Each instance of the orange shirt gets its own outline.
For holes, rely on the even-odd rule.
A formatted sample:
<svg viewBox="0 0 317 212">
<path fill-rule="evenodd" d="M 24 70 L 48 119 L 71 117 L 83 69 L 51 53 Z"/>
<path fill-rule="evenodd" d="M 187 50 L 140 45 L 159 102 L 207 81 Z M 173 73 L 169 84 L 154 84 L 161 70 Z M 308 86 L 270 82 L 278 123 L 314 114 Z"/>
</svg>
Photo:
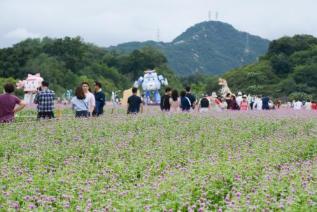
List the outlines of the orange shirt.
<svg viewBox="0 0 317 212">
<path fill-rule="evenodd" d="M 248 102 L 246 101 L 242 101 L 240 104 L 240 110 L 246 111 L 247 109 L 248 111 Z"/>
</svg>

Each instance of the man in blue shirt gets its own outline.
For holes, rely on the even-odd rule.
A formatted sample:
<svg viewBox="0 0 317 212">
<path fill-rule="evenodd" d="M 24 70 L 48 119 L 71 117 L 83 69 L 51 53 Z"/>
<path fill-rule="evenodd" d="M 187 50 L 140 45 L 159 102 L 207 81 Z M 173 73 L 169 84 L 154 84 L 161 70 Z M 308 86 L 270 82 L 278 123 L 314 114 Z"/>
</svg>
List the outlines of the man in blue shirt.
<svg viewBox="0 0 317 212">
<path fill-rule="evenodd" d="M 103 109 L 105 105 L 105 95 L 103 91 L 102 92 L 102 87 L 101 83 L 96 81 L 95 84 L 95 94 L 94 92 L 95 98 L 95 103 L 96 103 L 94 112 L 93 114 L 97 116 L 102 115 L 103 113 Z"/>
<path fill-rule="evenodd" d="M 269 104 L 269 102 L 270 100 L 268 96 L 264 96 L 262 99 L 262 109 L 265 110 L 269 110 L 270 109 Z"/>
</svg>

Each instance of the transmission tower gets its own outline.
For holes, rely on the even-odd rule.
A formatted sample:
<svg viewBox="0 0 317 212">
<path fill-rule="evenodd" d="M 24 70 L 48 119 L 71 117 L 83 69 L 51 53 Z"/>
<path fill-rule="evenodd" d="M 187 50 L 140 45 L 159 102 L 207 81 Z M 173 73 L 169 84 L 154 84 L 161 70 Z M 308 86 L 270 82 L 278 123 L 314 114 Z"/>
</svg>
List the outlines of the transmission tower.
<svg viewBox="0 0 317 212">
<path fill-rule="evenodd" d="M 157 28 L 157 41 L 160 42 L 160 28 Z"/>
<path fill-rule="evenodd" d="M 249 36 L 250 35 L 246 34 L 246 43 L 244 52 L 245 54 L 249 54 L 250 52 L 249 40 Z"/>
</svg>

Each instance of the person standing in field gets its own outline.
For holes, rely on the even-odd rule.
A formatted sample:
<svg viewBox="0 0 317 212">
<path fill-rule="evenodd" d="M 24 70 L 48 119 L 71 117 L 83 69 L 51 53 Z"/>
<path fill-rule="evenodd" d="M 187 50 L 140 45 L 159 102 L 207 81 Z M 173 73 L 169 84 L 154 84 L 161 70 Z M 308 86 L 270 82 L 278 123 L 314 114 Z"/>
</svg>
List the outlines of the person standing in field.
<svg viewBox="0 0 317 212">
<path fill-rule="evenodd" d="M 297 100 L 294 104 L 294 110 L 301 110 L 303 106 L 303 103 L 299 100 Z"/>
<path fill-rule="evenodd" d="M 80 86 L 76 88 L 75 95 L 71 100 L 73 110 L 75 111 L 75 117 L 78 118 L 84 117 L 88 117 L 88 101 L 85 95 L 81 86 Z"/>
<path fill-rule="evenodd" d="M 240 108 L 238 104 L 237 103 L 235 95 L 234 96 L 232 93 L 231 98 L 229 109 L 234 110 L 240 110 Z"/>
<path fill-rule="evenodd" d="M 169 99 L 170 103 L 170 111 L 173 112 L 178 112 L 179 110 L 180 104 L 179 99 L 179 95 L 177 90 L 173 90 L 171 94 L 171 98 Z"/>
<path fill-rule="evenodd" d="M 92 114 L 95 108 L 96 104 L 95 100 L 95 96 L 90 92 L 90 88 L 88 83 L 86 82 L 82 82 L 82 88 L 86 97 L 86 98 L 88 102 L 88 116 L 92 116 Z"/>
<path fill-rule="evenodd" d="M 243 99 L 242 96 L 242 92 L 238 92 L 238 94 L 236 98 L 236 101 L 239 106 L 240 106 L 241 103 Z"/>
<path fill-rule="evenodd" d="M 248 95 L 248 99 L 247 97 L 249 104 L 250 108 L 252 111 L 254 107 L 255 97 L 254 96 Z"/>
<path fill-rule="evenodd" d="M 316 101 L 312 101 L 311 107 L 311 111 L 312 110 L 316 111 L 317 109 L 317 102 Z"/>
<path fill-rule="evenodd" d="M 229 109 L 227 110 L 231 109 L 232 99 L 231 98 L 231 94 L 229 93 L 227 93 L 225 99 L 225 101 L 227 105 L 226 109 Z"/>
<path fill-rule="evenodd" d="M 247 99 L 247 96 L 245 95 L 243 95 L 242 100 L 240 104 L 240 110 L 243 111 L 247 111 L 249 108 L 249 103 Z"/>
<path fill-rule="evenodd" d="M 309 99 L 305 102 L 304 106 L 306 110 L 311 110 L 311 108 L 312 104 L 310 100 Z"/>
<path fill-rule="evenodd" d="M 50 119 L 54 118 L 54 111 L 53 113 L 54 107 L 54 103 L 55 95 L 54 91 L 51 90 L 47 87 L 49 87 L 49 83 L 43 80 L 41 88 L 35 97 L 34 102 L 36 105 L 37 103 L 37 112 L 38 110 L 37 118 L 40 119 Z"/>
<path fill-rule="evenodd" d="M 185 88 L 186 92 L 186 97 L 190 100 L 191 108 L 194 109 L 195 109 L 196 104 L 197 102 L 196 103 L 196 98 L 191 92 L 191 87 L 188 86 Z"/>
<path fill-rule="evenodd" d="M 94 95 L 95 99 L 95 103 L 96 107 L 95 105 L 94 115 L 98 116 L 103 114 L 103 109 L 105 105 L 105 95 L 103 91 L 102 92 L 102 87 L 101 83 L 96 81 L 95 84 L 95 91 Z"/>
<path fill-rule="evenodd" d="M 270 110 L 269 101 L 270 103 L 270 98 L 268 96 L 264 96 L 263 98 L 262 96 L 262 109 L 265 110 Z"/>
<path fill-rule="evenodd" d="M 18 98 L 19 97 L 14 96 L 13 93 L 15 89 L 13 84 L 9 83 L 8 83 L 4 85 L 4 94 L 0 95 L 0 123 L 9 123 L 14 121 L 14 114 L 22 110 L 26 105 L 26 103 Z M 18 107 L 15 106 L 19 105 L 18 106 Z"/>
<path fill-rule="evenodd" d="M 261 96 L 256 96 L 255 99 L 253 107 L 258 110 L 262 110 L 262 101 Z"/>
<path fill-rule="evenodd" d="M 170 102 L 171 92 L 171 88 L 167 87 L 165 90 L 165 94 L 162 96 L 160 104 L 160 107 L 162 111 L 170 111 L 170 106 L 171 108 Z"/>
<path fill-rule="evenodd" d="M 143 111 L 143 103 L 141 97 L 137 96 L 137 88 L 133 87 L 135 88 L 132 88 L 132 94 L 128 99 L 127 104 L 128 102 L 128 108 L 127 113 L 130 114 L 136 114 L 140 112 L 142 113 Z"/>
<path fill-rule="evenodd" d="M 181 91 L 180 96 L 181 96 L 180 99 L 180 107 L 183 112 L 188 112 L 190 111 L 192 107 L 190 99 L 186 96 L 186 91 Z"/>
</svg>

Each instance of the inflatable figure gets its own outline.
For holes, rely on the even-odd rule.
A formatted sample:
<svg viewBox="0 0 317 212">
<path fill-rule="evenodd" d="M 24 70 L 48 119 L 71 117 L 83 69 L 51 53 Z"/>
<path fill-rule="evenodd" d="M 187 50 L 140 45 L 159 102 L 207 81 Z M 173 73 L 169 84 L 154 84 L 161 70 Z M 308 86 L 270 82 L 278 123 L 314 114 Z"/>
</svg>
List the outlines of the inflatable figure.
<svg viewBox="0 0 317 212">
<path fill-rule="evenodd" d="M 228 93 L 233 94 L 228 86 L 227 81 L 225 79 L 221 78 L 219 78 L 218 83 L 221 87 L 222 86 L 220 90 L 220 92 L 221 96 L 225 98 Z"/>
<path fill-rule="evenodd" d="M 144 77 L 140 77 L 138 81 L 135 81 L 134 86 L 134 87 L 138 88 L 141 84 L 142 86 L 143 91 L 145 94 L 144 100 L 146 104 L 150 104 L 152 103 L 156 104 L 160 104 L 161 97 L 160 96 L 159 91 L 161 87 L 161 85 L 167 86 L 168 84 L 168 82 L 166 78 L 165 78 L 161 75 L 157 75 L 156 71 L 154 70 L 148 70 L 144 72 Z M 151 95 L 151 93 L 154 93 L 154 100 L 152 100 L 150 99 Z"/>
<path fill-rule="evenodd" d="M 43 78 L 41 77 L 39 73 L 38 73 L 34 75 L 30 74 L 28 74 L 28 76 L 25 80 L 17 82 L 16 86 L 17 86 L 18 89 L 23 89 L 25 94 L 24 97 L 24 101 L 28 104 L 32 104 L 34 100 L 36 94 L 39 88 L 41 87 L 41 83 L 43 82 Z"/>
</svg>

